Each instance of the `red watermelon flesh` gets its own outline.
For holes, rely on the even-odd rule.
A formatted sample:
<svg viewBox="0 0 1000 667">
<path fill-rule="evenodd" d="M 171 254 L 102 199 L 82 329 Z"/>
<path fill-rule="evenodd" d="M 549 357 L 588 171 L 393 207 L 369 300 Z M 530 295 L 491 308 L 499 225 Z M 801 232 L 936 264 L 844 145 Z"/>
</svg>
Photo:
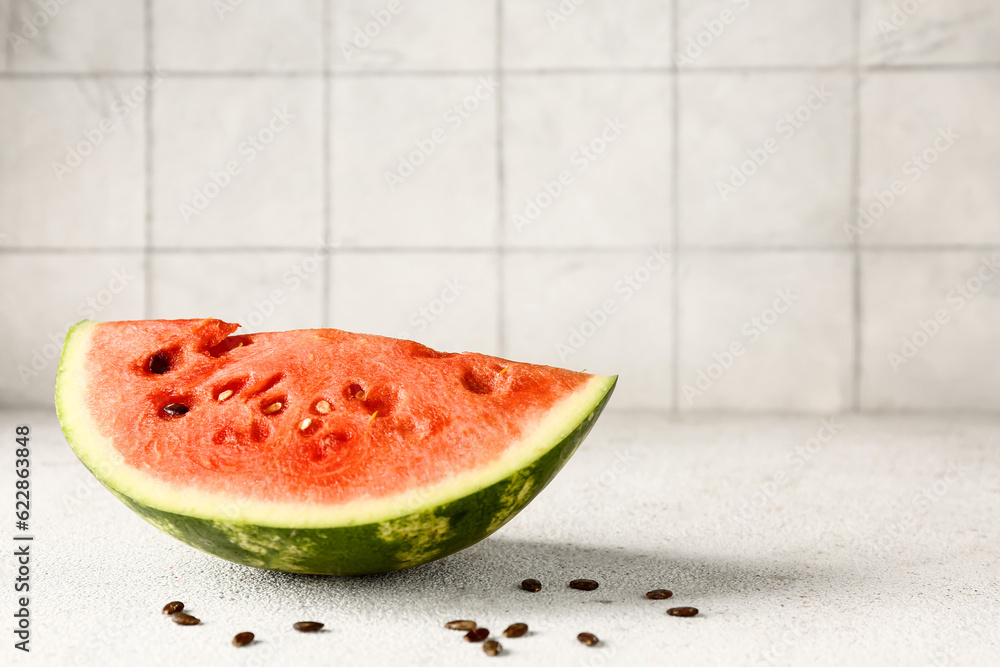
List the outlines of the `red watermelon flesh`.
<svg viewBox="0 0 1000 667">
<path fill-rule="evenodd" d="M 460 472 L 488 467 L 560 400 L 576 392 L 594 376 L 551 367 L 517 363 L 479 353 L 439 353 L 416 342 L 324 329 L 233 336 L 239 325 L 210 319 L 105 323 L 95 328 L 87 355 L 87 407 L 102 435 L 110 439 L 126 463 L 167 483 L 262 501 L 344 503 L 361 498 L 377 498 L 435 484 Z"/>
</svg>

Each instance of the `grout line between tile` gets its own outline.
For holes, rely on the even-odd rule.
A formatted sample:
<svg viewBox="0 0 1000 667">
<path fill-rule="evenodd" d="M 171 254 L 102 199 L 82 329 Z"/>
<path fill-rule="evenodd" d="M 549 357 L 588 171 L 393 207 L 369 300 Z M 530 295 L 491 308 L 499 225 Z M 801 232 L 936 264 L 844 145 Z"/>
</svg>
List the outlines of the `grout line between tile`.
<svg viewBox="0 0 1000 667">
<path fill-rule="evenodd" d="M 322 162 L 321 174 L 322 212 L 322 239 L 325 260 L 322 266 L 321 307 L 321 327 L 328 328 L 332 326 L 331 300 L 332 282 L 332 257 L 331 241 L 333 237 L 332 220 L 332 86 L 331 56 L 332 21 L 330 0 L 323 0 L 321 7 L 321 45 L 323 77 L 321 106 Z"/>
<path fill-rule="evenodd" d="M 853 66 L 852 70 L 851 149 L 850 185 L 848 223 L 852 220 L 860 205 L 861 131 L 861 108 L 860 93 L 861 89 L 860 46 L 861 14 L 861 0 L 852 0 L 852 20 L 853 24 L 852 51 Z M 859 412 L 861 407 L 863 322 L 862 317 L 862 281 L 860 243 L 856 236 L 851 241 L 852 250 L 851 261 L 851 281 L 852 324 L 850 390 L 850 409 L 854 412 Z"/>
<path fill-rule="evenodd" d="M 856 250 L 851 246 L 778 246 L 774 247 L 752 246 L 711 246 L 688 244 L 683 247 L 686 254 L 725 254 L 736 253 L 755 254 L 802 253 L 852 253 Z M 1000 244 L 973 244 L 969 245 L 895 245 L 861 246 L 857 249 L 860 253 L 882 253 L 915 254 L 959 252 L 1000 252 Z M 252 253 L 298 253 L 315 251 L 315 246 L 250 247 L 246 246 L 192 247 L 165 247 L 150 247 L 150 255 L 169 254 Z M 374 246 L 338 247 L 336 252 L 349 254 L 380 253 L 390 254 L 449 253 L 492 253 L 496 250 L 488 246 L 457 246 L 453 247 L 433 246 L 422 247 Z M 0 247 L 0 255 L 35 254 L 82 254 L 145 253 L 145 245 L 129 246 L 40 247 Z M 602 253 L 631 253 L 649 250 L 648 244 L 621 246 L 505 247 L 505 253 L 537 254 Z"/>
<path fill-rule="evenodd" d="M 504 54 L 503 49 L 504 30 L 503 21 L 503 0 L 496 0 L 495 13 L 495 75 L 497 82 L 496 107 L 495 112 L 496 116 L 497 198 L 496 208 L 497 214 L 495 251 L 497 289 L 497 303 L 496 307 L 498 356 L 503 357 L 507 356 L 506 333 L 506 294 L 505 290 L 506 248 L 504 233 L 504 226 L 506 218 L 505 201 L 506 190 L 504 140 L 505 83 L 503 61 Z"/>
<path fill-rule="evenodd" d="M 154 202 L 153 181 L 154 177 L 153 166 L 153 103 L 156 92 L 155 87 L 150 87 L 145 98 L 143 108 L 144 136 L 144 242 L 142 262 L 144 280 L 143 295 L 143 317 L 151 320 L 155 311 L 153 281 L 153 259 L 152 255 L 153 239 L 153 208 Z M 153 53 L 153 19 L 152 0 L 144 0 L 144 63 L 146 72 L 150 73 L 154 70 Z"/>
<path fill-rule="evenodd" d="M 680 410 L 680 300 L 680 260 L 682 251 L 680 239 L 680 76 L 675 60 L 672 66 L 671 91 L 672 98 L 671 117 L 672 137 L 671 160 L 671 227 L 672 251 L 671 320 L 672 332 L 670 370 L 672 381 L 671 414 L 677 414 Z M 671 0 L 671 41 L 673 50 L 677 52 L 679 36 L 679 0 Z"/>
<path fill-rule="evenodd" d="M 4 41 L 5 68 L 1 71 L 9 71 L 13 62 L 15 53 L 13 47 L 14 41 L 8 37 Z M 13 28 L 14 10 L 14 6 L 13 2 L 5 2 L 3 6 L 7 12 L 7 21 L 8 31 L 12 32 Z"/>
<path fill-rule="evenodd" d="M 566 68 L 504 69 L 505 76 L 586 75 L 658 74 L 668 74 L 680 71 L 687 75 L 734 73 L 859 72 L 1000 71 L 999 63 L 835 65 L 741 66 L 687 67 L 680 70 L 674 65 L 652 67 L 578 68 Z M 321 78 L 328 74 L 324 69 L 313 71 L 300 70 L 272 71 L 220 71 L 160 70 L 161 75 L 178 78 L 268 78 L 301 77 Z M 441 70 L 370 70 L 362 71 L 334 70 L 330 68 L 329 73 L 341 77 L 387 76 L 411 77 L 482 76 L 494 74 L 495 69 Z M 145 72 L 126 70 L 109 70 L 105 71 L 46 71 L 24 72 L 6 71 L 0 72 L 0 79 L 104 78 L 144 76 Z"/>
</svg>

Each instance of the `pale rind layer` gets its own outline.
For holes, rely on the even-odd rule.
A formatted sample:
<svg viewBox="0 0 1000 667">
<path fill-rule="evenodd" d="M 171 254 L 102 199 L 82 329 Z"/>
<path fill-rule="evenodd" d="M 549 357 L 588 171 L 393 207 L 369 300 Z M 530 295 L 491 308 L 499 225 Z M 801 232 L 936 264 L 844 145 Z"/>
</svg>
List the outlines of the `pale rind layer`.
<svg viewBox="0 0 1000 667">
<path fill-rule="evenodd" d="M 611 396 L 617 377 L 595 376 L 581 389 L 557 403 L 521 441 L 513 444 L 498 461 L 480 470 L 464 472 L 438 484 L 387 497 L 360 499 L 336 505 L 266 502 L 248 498 L 235 498 L 194 488 L 178 488 L 126 463 L 109 438 L 101 433 L 86 404 L 88 349 L 96 323 L 84 321 L 70 330 L 61 356 L 56 385 L 56 406 L 64 434 L 77 456 L 105 486 L 147 521 L 176 538 L 203 551 L 242 564 L 260 568 L 315 574 L 360 574 L 389 571 L 418 565 L 450 554 L 478 542 L 505 524 L 546 486 L 584 439 Z"/>
</svg>

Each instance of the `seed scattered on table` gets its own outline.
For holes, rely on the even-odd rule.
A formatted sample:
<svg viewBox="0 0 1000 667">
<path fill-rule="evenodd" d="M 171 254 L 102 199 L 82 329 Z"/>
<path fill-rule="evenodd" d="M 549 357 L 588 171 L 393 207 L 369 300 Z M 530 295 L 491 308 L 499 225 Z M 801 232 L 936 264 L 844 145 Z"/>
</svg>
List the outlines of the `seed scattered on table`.
<svg viewBox="0 0 1000 667">
<path fill-rule="evenodd" d="M 673 616 L 684 617 L 693 617 L 699 613 L 698 609 L 693 607 L 677 607 L 668 609 L 666 613 Z"/>
<path fill-rule="evenodd" d="M 650 591 L 646 593 L 646 598 L 656 600 L 668 599 L 673 595 L 672 591 L 664 589 L 656 589 Z"/>
<path fill-rule="evenodd" d="M 446 623 L 444 627 L 452 630 L 469 631 L 477 629 L 477 622 L 470 620 L 455 620 Z"/>
<path fill-rule="evenodd" d="M 599 586 L 598 581 L 587 579 L 576 579 L 569 582 L 569 587 L 578 590 L 589 591 L 596 590 Z"/>
<path fill-rule="evenodd" d="M 179 601 L 171 601 L 164 606 L 162 610 L 162 614 L 173 614 L 182 611 L 184 608 L 184 603 Z"/>
<path fill-rule="evenodd" d="M 234 646 L 238 647 L 242 647 L 247 645 L 251 643 L 254 639 L 255 635 L 251 632 L 242 632 L 234 635 L 232 642 Z"/>
<path fill-rule="evenodd" d="M 503 633 L 505 637 L 514 638 L 524 636 L 528 631 L 528 626 L 524 623 L 513 623 Z"/>
<path fill-rule="evenodd" d="M 496 656 L 502 651 L 502 647 L 498 641 L 492 640 L 488 640 L 483 645 L 483 650 L 487 655 L 492 656 Z"/>
<path fill-rule="evenodd" d="M 200 619 L 183 612 L 177 612 L 172 614 L 171 615 L 171 619 L 176 623 L 180 625 L 196 625 L 200 623 Z"/>
<path fill-rule="evenodd" d="M 311 621 L 301 621 L 293 624 L 294 629 L 301 632 L 316 632 L 320 630 L 324 627 L 324 623 Z"/>
<path fill-rule="evenodd" d="M 466 633 L 464 639 L 469 642 L 483 642 L 489 635 L 489 630 L 485 628 L 477 628 Z"/>
<path fill-rule="evenodd" d="M 542 586 L 541 582 L 539 580 L 532 578 L 526 578 L 521 583 L 521 588 L 527 591 L 532 592 L 537 592 L 541 590 Z"/>
<path fill-rule="evenodd" d="M 577 639 L 582 643 L 588 646 L 593 646 L 597 644 L 599 640 L 594 634 L 587 632 L 583 632 L 578 634 Z"/>
</svg>

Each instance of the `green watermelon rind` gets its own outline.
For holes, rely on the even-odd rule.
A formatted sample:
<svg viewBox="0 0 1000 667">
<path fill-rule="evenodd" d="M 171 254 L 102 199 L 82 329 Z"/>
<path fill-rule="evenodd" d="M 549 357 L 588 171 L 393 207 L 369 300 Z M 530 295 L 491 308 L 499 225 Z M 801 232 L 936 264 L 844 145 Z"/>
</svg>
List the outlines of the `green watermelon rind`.
<svg viewBox="0 0 1000 667">
<path fill-rule="evenodd" d="M 255 568 L 310 574 L 351 575 L 386 572 L 420 565 L 443 557 L 475 544 L 500 528 L 537 496 L 578 448 L 609 401 L 618 377 L 595 376 L 585 387 L 555 407 L 536 432 L 525 438 L 518 454 L 475 474 L 433 489 L 420 490 L 371 504 L 332 508 L 293 504 L 271 511 L 275 504 L 221 498 L 217 495 L 173 490 L 163 493 L 165 485 L 125 464 L 90 419 L 80 387 L 86 387 L 84 361 L 93 323 L 85 321 L 70 329 L 60 362 L 56 386 L 56 407 L 66 439 L 82 462 L 114 494 L 149 523 L 186 544 L 218 557 Z M 195 495 L 195 500 L 176 500 Z"/>
</svg>

